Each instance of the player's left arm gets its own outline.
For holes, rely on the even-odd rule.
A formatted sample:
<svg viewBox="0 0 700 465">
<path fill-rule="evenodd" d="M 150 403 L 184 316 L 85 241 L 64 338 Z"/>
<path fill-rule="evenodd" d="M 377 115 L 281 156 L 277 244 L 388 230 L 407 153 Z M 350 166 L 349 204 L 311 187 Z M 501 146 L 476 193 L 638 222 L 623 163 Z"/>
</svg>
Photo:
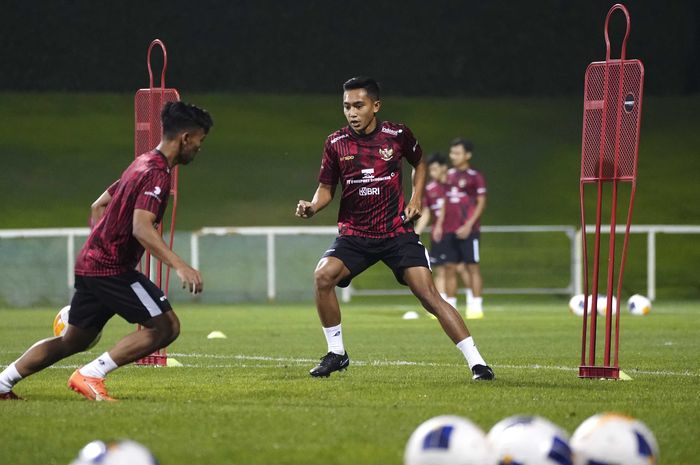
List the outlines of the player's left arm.
<svg viewBox="0 0 700 465">
<path fill-rule="evenodd" d="M 476 186 L 476 190 L 477 196 L 476 201 L 476 205 L 474 210 L 468 221 L 471 227 L 480 219 L 486 206 L 486 194 L 487 190 L 486 183 L 484 176 L 479 172 L 477 176 Z"/>
<path fill-rule="evenodd" d="M 410 199 L 404 210 L 405 217 L 404 222 L 410 222 L 420 217 L 421 213 L 422 197 L 425 186 L 427 173 L 427 168 L 425 163 L 421 158 L 414 166 L 412 177 L 412 194 Z"/>
<path fill-rule="evenodd" d="M 407 161 L 413 166 L 412 179 L 412 194 L 410 199 L 404 210 L 404 222 L 409 222 L 418 218 L 421 216 L 422 200 L 427 178 L 427 167 L 422 155 L 422 149 L 410 130 L 406 126 L 403 133 L 406 137 L 405 142 L 407 150 L 406 157 Z"/>
<path fill-rule="evenodd" d="M 472 214 L 466 222 L 472 226 L 478 221 L 486 207 L 486 195 L 482 194 L 477 196 L 475 209 L 474 209 Z"/>
<path fill-rule="evenodd" d="M 107 189 L 92 203 L 91 208 L 91 219 L 90 223 L 91 227 L 97 224 L 97 223 L 102 217 L 112 197 Z"/>
<path fill-rule="evenodd" d="M 456 232 L 457 238 L 464 239 L 470 235 L 475 224 L 481 217 L 486 206 L 486 184 L 483 176 L 479 175 L 477 183 L 477 194 L 475 207 L 468 219 Z"/>
<path fill-rule="evenodd" d="M 470 235 L 475 224 L 481 216 L 485 208 L 486 204 L 486 195 L 478 195 L 476 201 L 477 202 L 472 214 L 467 220 L 456 232 L 457 237 L 461 239 L 466 239 Z"/>
<path fill-rule="evenodd" d="M 91 205 L 91 211 L 90 226 L 94 227 L 104 214 L 107 207 L 112 198 L 112 196 L 116 190 L 119 184 L 120 180 L 117 180 L 104 191 Z"/>
<path fill-rule="evenodd" d="M 169 247 L 165 242 L 155 226 L 156 216 L 153 212 L 137 208 L 134 211 L 132 229 L 132 234 L 147 251 L 168 266 L 173 268 L 178 276 L 181 280 L 183 289 L 187 288 L 188 292 L 195 294 L 202 292 L 203 288 L 203 282 L 200 272 L 189 265 L 173 251 Z"/>
</svg>

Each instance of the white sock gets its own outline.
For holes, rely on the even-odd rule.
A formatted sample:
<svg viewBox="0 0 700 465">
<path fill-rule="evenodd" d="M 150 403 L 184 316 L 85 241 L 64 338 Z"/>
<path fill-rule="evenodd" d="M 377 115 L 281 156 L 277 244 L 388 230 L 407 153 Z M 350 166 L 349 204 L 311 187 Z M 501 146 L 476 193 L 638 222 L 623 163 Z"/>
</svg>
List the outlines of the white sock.
<svg viewBox="0 0 700 465">
<path fill-rule="evenodd" d="M 12 390 L 13 386 L 23 378 L 18 372 L 15 366 L 14 362 L 11 364 L 0 373 L 0 393 L 6 393 Z"/>
<path fill-rule="evenodd" d="M 337 324 L 339 325 L 331 327 L 326 328 L 326 327 L 323 328 L 326 339 L 327 340 L 328 352 L 332 352 L 341 355 L 345 354 L 345 351 L 343 342 L 341 324 Z"/>
<path fill-rule="evenodd" d="M 470 369 L 477 365 L 487 365 L 475 345 L 472 337 L 471 336 L 456 344 L 458 349 L 462 352 L 466 359 L 468 363 Z"/>
<path fill-rule="evenodd" d="M 439 293 L 442 299 L 446 301 L 447 301 L 448 297 L 446 293 L 445 292 L 441 292 Z"/>
<path fill-rule="evenodd" d="M 469 310 L 473 311 L 478 313 L 483 311 L 482 305 L 483 299 L 482 297 L 473 297 L 471 302 L 468 306 Z"/>
<path fill-rule="evenodd" d="M 97 358 L 80 369 L 80 373 L 84 376 L 99 378 L 105 378 L 108 373 L 118 368 L 117 364 L 112 360 L 107 351 Z"/>
<path fill-rule="evenodd" d="M 469 307 L 471 304 L 474 298 L 473 293 L 471 288 L 467 288 L 466 291 L 466 298 L 467 306 Z"/>
<path fill-rule="evenodd" d="M 448 304 L 455 308 L 457 307 L 457 298 L 455 297 L 448 297 L 444 300 L 446 300 Z"/>
</svg>

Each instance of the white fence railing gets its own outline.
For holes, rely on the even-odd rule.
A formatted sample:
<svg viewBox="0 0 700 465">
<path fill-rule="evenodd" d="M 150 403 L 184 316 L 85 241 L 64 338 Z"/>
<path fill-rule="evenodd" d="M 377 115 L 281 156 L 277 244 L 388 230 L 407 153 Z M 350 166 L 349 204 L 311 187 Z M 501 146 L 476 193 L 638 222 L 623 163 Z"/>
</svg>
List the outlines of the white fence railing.
<svg viewBox="0 0 700 465">
<path fill-rule="evenodd" d="M 515 234 L 560 233 L 565 235 L 569 241 L 569 245 L 568 258 L 570 262 L 570 279 L 568 285 L 564 287 L 487 287 L 482 291 L 486 294 L 510 294 L 514 295 L 537 294 L 571 294 L 575 288 L 575 271 L 573 268 L 575 262 L 576 232 L 576 228 L 572 226 L 558 225 L 510 225 L 508 226 L 482 226 L 480 231 L 484 234 Z M 404 295 L 410 294 L 409 290 L 405 288 L 383 289 L 355 289 L 351 288 L 350 295 L 367 296 Z"/>
<path fill-rule="evenodd" d="M 275 239 L 281 236 L 323 235 L 333 237 L 337 231 L 335 227 L 309 227 L 205 227 L 189 234 L 189 244 L 191 261 L 195 269 L 203 266 L 200 250 L 200 240 L 206 236 L 221 236 L 236 235 L 265 237 L 265 259 L 266 295 L 268 300 L 274 300 L 278 297 L 278 247 Z M 523 288 L 487 288 L 484 293 L 534 294 L 538 293 L 565 294 L 582 293 L 582 273 L 581 230 L 571 226 L 484 226 L 481 231 L 485 234 L 517 234 L 562 233 L 569 239 L 570 280 L 568 286 L 556 288 L 541 287 Z M 65 282 L 68 289 L 72 289 L 74 283 L 75 239 L 87 236 L 90 231 L 86 228 L 52 228 L 48 229 L 12 229 L 0 230 L 0 240 L 31 238 L 66 238 L 66 271 Z M 656 294 L 656 243 L 658 234 L 700 234 L 700 225 L 632 225 L 631 234 L 647 234 L 646 280 L 648 297 L 654 301 Z M 343 300 L 350 300 L 353 295 L 393 295 L 407 293 L 407 289 L 354 289 L 350 287 L 343 290 L 341 294 Z M 618 226 L 616 230 L 617 234 L 624 233 L 624 226 Z M 602 233 L 609 234 L 609 226 L 602 226 Z M 586 232 L 593 235 L 594 227 L 589 225 Z M 0 253 L 0 267 L 5 259 Z M 211 256 L 206 260 L 215 260 Z"/>
<path fill-rule="evenodd" d="M 656 299 L 656 238 L 658 234 L 700 234 L 700 225 L 632 225 L 630 229 L 630 234 L 647 234 L 647 264 L 646 268 L 647 296 L 652 301 Z M 579 228 L 576 233 L 574 254 L 574 259 L 572 265 L 572 270 L 574 274 L 574 294 L 578 294 L 583 293 L 582 247 L 581 246 L 582 232 Z M 586 233 L 590 235 L 595 234 L 595 225 L 586 225 Z M 610 234 L 610 225 L 601 225 L 601 234 Z M 625 225 L 616 225 L 616 234 L 624 234 L 625 230 Z M 589 238 L 589 243 L 593 242 Z"/>
</svg>

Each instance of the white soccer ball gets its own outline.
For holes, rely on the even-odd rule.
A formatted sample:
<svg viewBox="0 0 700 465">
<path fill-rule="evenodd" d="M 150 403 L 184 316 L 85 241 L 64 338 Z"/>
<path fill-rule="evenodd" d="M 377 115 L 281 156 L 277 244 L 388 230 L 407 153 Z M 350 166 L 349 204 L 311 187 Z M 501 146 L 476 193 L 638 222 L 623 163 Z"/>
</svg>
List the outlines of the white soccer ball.
<svg viewBox="0 0 700 465">
<path fill-rule="evenodd" d="M 421 424 L 412 434 L 406 446 L 404 456 L 404 465 L 490 465 L 495 464 L 491 450 L 484 433 L 479 427 L 466 418 L 450 415 L 443 415 L 428 420 Z"/>
<path fill-rule="evenodd" d="M 495 454 L 496 463 L 503 464 L 516 463 L 520 465 L 571 465 L 571 452 L 568 442 L 568 436 L 565 431 L 547 419 L 536 416 L 514 416 L 502 420 L 492 427 L 488 434 L 488 439 Z"/>
<path fill-rule="evenodd" d="M 569 302 L 569 309 L 574 315 L 579 316 L 583 316 L 584 310 L 584 294 L 577 294 L 572 297 Z"/>
<path fill-rule="evenodd" d="M 577 294 L 572 297 L 569 302 L 569 309 L 574 315 L 583 316 L 584 310 L 584 294 Z M 599 295 L 596 301 L 597 303 L 597 314 L 604 316 L 607 308 L 607 297 L 603 295 Z M 588 307 L 589 315 L 592 310 L 593 305 L 591 296 L 589 294 L 588 299 Z M 613 296 L 613 315 L 616 313 L 617 303 L 615 296 Z"/>
<path fill-rule="evenodd" d="M 629 311 L 632 315 L 641 316 L 647 315 L 651 310 L 651 302 L 648 298 L 644 296 L 639 294 L 635 294 L 629 298 L 627 303 L 627 307 Z"/>
<path fill-rule="evenodd" d="M 53 332 L 54 336 L 63 336 L 68 328 L 69 320 L 70 304 L 61 309 L 55 317 L 53 323 Z M 101 338 L 102 332 L 100 331 L 96 337 L 92 342 L 86 349 L 90 349 L 96 345 Z"/>
<path fill-rule="evenodd" d="M 101 441 L 94 441 L 86 445 L 79 453 L 79 457 L 70 464 L 73 465 L 158 465 L 158 461 L 149 450 L 149 449 L 137 442 L 128 440 L 124 440 L 116 442 L 110 443 L 105 443 Z"/>
<path fill-rule="evenodd" d="M 605 316 L 607 308 L 607 296 L 603 295 L 599 295 L 597 299 L 597 311 L 599 315 Z M 617 300 L 615 296 L 612 296 L 612 315 L 615 315 L 617 312 Z"/>
<path fill-rule="evenodd" d="M 584 421 L 575 431 L 570 442 L 574 457 L 574 465 L 587 465 L 591 463 L 598 465 L 654 465 L 658 463 L 659 451 L 655 437 L 649 428 L 639 420 L 619 414 L 604 413 L 595 415 Z"/>
</svg>

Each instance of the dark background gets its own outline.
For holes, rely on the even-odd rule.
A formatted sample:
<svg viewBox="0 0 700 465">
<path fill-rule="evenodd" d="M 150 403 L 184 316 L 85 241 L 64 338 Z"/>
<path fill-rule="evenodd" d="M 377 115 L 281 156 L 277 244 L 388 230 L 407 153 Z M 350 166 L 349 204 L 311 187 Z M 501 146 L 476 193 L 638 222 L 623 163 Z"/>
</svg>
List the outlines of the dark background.
<svg viewBox="0 0 700 465">
<path fill-rule="evenodd" d="M 603 23 L 612 1 L 581 1 L 547 0 L 522 2 L 486 1 L 399 1 L 349 2 L 318 0 L 293 2 L 285 1 L 11 1 L 2 3 L 0 37 L 0 90 L 83 91 L 107 91 L 128 92 L 147 85 L 145 65 L 146 47 L 154 37 L 164 39 L 171 57 L 167 83 L 191 91 L 211 91 L 296 93 L 335 93 L 346 78 L 359 74 L 373 74 L 390 94 L 448 96 L 557 95 L 580 94 L 586 63 L 605 58 Z M 627 1 L 633 23 L 627 57 L 641 59 L 646 67 L 646 94 L 674 95 L 700 92 L 700 2 L 692 1 Z M 618 57 L 624 22 L 619 11 L 612 19 L 613 56 Z"/>
</svg>

